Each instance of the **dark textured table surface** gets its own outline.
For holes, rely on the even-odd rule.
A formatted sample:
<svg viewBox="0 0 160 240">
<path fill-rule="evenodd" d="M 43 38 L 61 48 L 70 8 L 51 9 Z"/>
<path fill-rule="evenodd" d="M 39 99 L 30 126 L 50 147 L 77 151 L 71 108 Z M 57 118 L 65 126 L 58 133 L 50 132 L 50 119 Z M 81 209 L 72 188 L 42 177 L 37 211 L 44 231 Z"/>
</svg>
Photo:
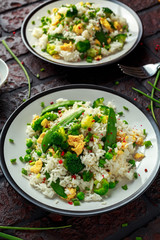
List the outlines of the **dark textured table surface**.
<svg viewBox="0 0 160 240">
<path fill-rule="evenodd" d="M 25 226 L 37 227 L 54 226 L 59 226 L 71 224 L 71 228 L 59 230 L 34 232 L 14 231 L 4 231 L 25 240 L 81 240 L 85 239 L 92 240 L 118 240 L 122 239 L 127 240 L 135 240 L 137 236 L 145 240 L 160 240 L 160 177 L 158 175 L 150 187 L 142 196 L 122 207 L 113 211 L 90 217 L 72 217 L 64 216 L 48 212 L 41 209 L 22 198 L 9 184 L 0 169 L 0 225 Z M 32 81 L 31 92 L 31 96 L 54 87 L 70 84 L 84 83 L 105 86 L 115 90 L 135 100 L 146 109 L 151 102 L 145 97 L 136 93 L 132 88 L 133 87 L 140 89 L 150 95 L 151 88 L 147 80 L 142 80 L 123 75 L 116 64 L 99 68 L 81 69 L 72 69 L 50 64 L 43 61 L 34 56 L 27 50 L 22 41 L 20 31 L 21 25 L 26 15 L 39 4 L 46 1 L 28 0 L 0 0 L 0 57 L 6 62 L 9 67 L 9 74 L 7 82 L 0 90 L 0 130 L 14 110 L 21 104 L 24 98 L 27 98 L 28 90 L 26 77 L 20 67 L 2 45 L 1 40 L 4 39 L 16 55 L 24 64 L 29 74 Z M 142 22 L 144 31 L 142 39 L 136 49 L 120 62 L 128 65 L 139 66 L 148 63 L 153 63 L 160 62 L 160 49 L 156 46 L 160 44 L 160 2 L 157 0 L 145 0 L 141 1 L 135 0 L 123 0 L 121 1 L 133 9 L 139 16 Z M 155 112 L 160 127 L 160 109 L 156 107 Z M 155 77 L 151 77 L 149 81 L 154 82 Z M 125 228 L 121 225 L 125 223 L 129 224 Z M 43 72 L 39 71 L 42 67 L 46 70 Z M 39 74 L 40 78 L 36 78 L 37 74 Z M 120 81 L 117 86 L 116 81 Z"/>
</svg>

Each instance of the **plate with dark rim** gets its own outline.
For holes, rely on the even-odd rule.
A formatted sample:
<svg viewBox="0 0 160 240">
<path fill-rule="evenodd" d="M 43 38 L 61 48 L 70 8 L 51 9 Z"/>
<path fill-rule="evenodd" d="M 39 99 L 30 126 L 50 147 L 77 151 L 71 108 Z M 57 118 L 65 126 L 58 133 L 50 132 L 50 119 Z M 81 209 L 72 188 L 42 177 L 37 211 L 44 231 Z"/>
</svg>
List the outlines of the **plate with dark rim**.
<svg viewBox="0 0 160 240">
<path fill-rule="evenodd" d="M 68 62 L 61 59 L 56 59 L 51 56 L 47 53 L 42 51 L 38 46 L 34 47 L 36 38 L 32 36 L 32 31 L 34 27 L 39 27 L 41 24 L 41 17 L 45 16 L 49 16 L 48 10 L 59 7 L 63 4 L 66 4 L 65 0 L 59 1 L 48 1 L 40 5 L 31 11 L 25 19 L 22 25 L 21 32 L 22 38 L 24 43 L 31 53 L 44 60 L 51 63 L 69 67 L 85 68 L 86 67 L 93 67 L 111 64 L 116 62 L 126 56 L 132 51 L 133 51 L 139 42 L 143 33 L 143 29 L 141 21 L 138 15 L 130 8 L 126 5 L 116 0 L 108 1 L 101 0 L 95 3 L 101 7 L 105 7 L 109 8 L 114 12 L 120 16 L 125 16 L 129 27 L 129 31 L 127 39 L 122 50 L 103 58 L 99 61 L 94 61 L 90 63 L 84 60 L 77 62 Z M 74 4 L 80 2 L 77 0 L 70 0 L 66 3 L 70 4 Z M 31 24 L 35 21 L 35 25 Z"/>
<path fill-rule="evenodd" d="M 110 211 L 126 204 L 138 197 L 148 188 L 155 178 L 159 168 L 160 163 L 159 154 L 160 139 L 159 130 L 157 126 L 149 113 L 140 106 L 136 102 L 116 91 L 103 87 L 92 85 L 69 85 L 51 89 L 36 95 L 19 106 L 13 113 L 7 121 L 1 133 L 0 144 L 0 166 L 6 178 L 13 188 L 23 197 L 32 203 L 48 211 L 71 216 L 81 216 L 92 215 Z M 116 107 L 116 111 L 119 112 L 124 111 L 123 106 L 125 106 L 129 109 L 121 118 L 126 120 L 129 124 L 131 126 L 138 129 L 146 129 L 147 135 L 146 140 L 150 140 L 153 146 L 146 150 L 145 157 L 142 161 L 136 163 L 138 177 L 135 181 L 127 182 L 128 189 L 126 192 L 121 188 L 123 183 L 119 182 L 114 190 L 113 188 L 105 201 L 106 202 L 101 201 L 95 202 L 84 202 L 79 206 L 70 205 L 65 201 L 57 197 L 49 199 L 29 185 L 29 181 L 21 175 L 21 170 L 25 164 L 18 160 L 20 156 L 24 156 L 26 148 L 25 143 L 27 137 L 26 132 L 26 126 L 32 119 L 32 115 L 41 113 L 41 102 L 44 102 L 46 106 L 53 102 L 58 98 L 71 99 L 78 99 L 91 102 L 100 97 L 104 97 L 105 102 L 111 101 Z M 17 164 L 12 164 L 9 160 L 15 158 L 17 159 Z M 10 143 L 9 139 L 14 139 L 14 144 Z"/>
</svg>

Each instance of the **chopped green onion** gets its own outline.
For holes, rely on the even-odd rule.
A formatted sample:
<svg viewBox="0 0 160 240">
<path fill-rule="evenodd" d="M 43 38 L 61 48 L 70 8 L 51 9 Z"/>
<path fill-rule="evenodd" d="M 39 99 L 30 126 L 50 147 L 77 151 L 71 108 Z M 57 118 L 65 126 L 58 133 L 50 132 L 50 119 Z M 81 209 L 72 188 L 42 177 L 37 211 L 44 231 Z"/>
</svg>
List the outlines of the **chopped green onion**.
<svg viewBox="0 0 160 240">
<path fill-rule="evenodd" d="M 126 124 L 127 124 L 129 123 L 125 120 L 122 121 Z"/>
<path fill-rule="evenodd" d="M 123 222 L 122 227 L 127 227 L 128 225 L 128 223 L 124 223 Z"/>
<path fill-rule="evenodd" d="M 15 164 L 17 159 L 16 158 L 12 159 L 9 161 L 13 164 L 14 162 Z"/>
<path fill-rule="evenodd" d="M 138 175 L 135 171 L 134 176 L 134 178 L 137 179 L 138 177 Z"/>
<path fill-rule="evenodd" d="M 30 80 L 29 76 L 26 70 L 21 62 L 15 55 L 9 47 L 5 41 L 6 40 L 2 40 L 2 43 L 8 51 L 10 53 L 20 66 L 24 72 L 24 74 L 25 74 L 28 81 L 28 98 L 30 98 L 31 91 L 31 87 Z"/>
<path fill-rule="evenodd" d="M 27 170 L 26 171 L 23 167 L 21 172 L 23 173 L 21 174 L 28 175 Z M 1 227 L 0 226 L 0 228 L 1 228 Z"/>
<path fill-rule="evenodd" d="M 129 111 L 129 109 L 125 106 L 123 106 L 124 110 Z"/>
<path fill-rule="evenodd" d="M 14 140 L 13 139 L 9 139 L 10 144 L 11 143 L 14 143 Z"/>
<path fill-rule="evenodd" d="M 122 112 L 118 112 L 119 117 L 120 116 L 123 116 L 123 112 L 121 111 Z"/>
<path fill-rule="evenodd" d="M 45 106 L 44 102 L 41 102 L 41 107 L 44 108 Z"/>
<path fill-rule="evenodd" d="M 0 229 L 4 229 L 9 230 L 7 229 L 14 230 L 27 230 L 25 231 L 31 230 L 35 231 L 36 230 L 48 230 L 61 229 L 70 227 L 73 225 L 68 225 L 66 226 L 52 227 L 36 228 L 38 227 L 32 228 L 34 227 L 16 227 L 12 226 L 14 227 L 10 226 L 0 226 Z"/>
<path fill-rule="evenodd" d="M 35 25 L 35 21 L 30 22 L 33 24 L 31 25 Z"/>
</svg>

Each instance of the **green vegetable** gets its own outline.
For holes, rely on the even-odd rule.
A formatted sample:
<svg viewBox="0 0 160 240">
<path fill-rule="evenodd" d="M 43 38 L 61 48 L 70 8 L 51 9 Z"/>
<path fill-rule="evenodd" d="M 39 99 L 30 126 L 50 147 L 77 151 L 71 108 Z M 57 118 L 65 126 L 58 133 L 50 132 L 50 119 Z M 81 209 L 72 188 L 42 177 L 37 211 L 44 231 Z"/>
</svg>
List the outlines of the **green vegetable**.
<svg viewBox="0 0 160 240">
<path fill-rule="evenodd" d="M 127 124 L 129 123 L 125 120 L 122 121 L 126 124 Z"/>
<path fill-rule="evenodd" d="M 26 171 L 23 167 L 21 172 L 23 173 L 21 174 L 28 175 L 27 170 Z"/>
<path fill-rule="evenodd" d="M 28 81 L 28 98 L 30 98 L 31 91 L 31 87 L 30 80 L 29 76 L 26 70 L 21 62 L 15 55 L 9 47 L 5 41 L 6 40 L 2 40 L 2 43 L 8 51 L 10 53 L 20 66 L 24 72 L 24 74 L 25 74 Z"/>
<path fill-rule="evenodd" d="M 104 99 L 103 97 L 96 99 L 93 103 L 92 107 L 95 108 L 96 108 L 103 105 Z"/>
<path fill-rule="evenodd" d="M 135 160 L 129 160 L 129 163 L 133 165 L 132 166 L 133 168 L 136 164 L 135 165 Z"/>
<path fill-rule="evenodd" d="M 135 171 L 134 176 L 134 178 L 137 179 L 138 177 L 138 175 Z"/>
<path fill-rule="evenodd" d="M 51 186 L 56 193 L 63 198 L 67 198 L 67 194 L 66 196 L 64 189 L 59 183 L 60 183 L 60 179 L 59 178 L 55 181 L 57 182 L 53 182 L 52 180 Z"/>
<path fill-rule="evenodd" d="M 83 180 L 89 182 L 93 177 L 93 173 L 90 171 L 84 171 L 82 174 Z"/>
<path fill-rule="evenodd" d="M 106 44 L 104 45 L 108 45 L 107 40 L 108 36 L 107 33 L 104 32 L 102 28 L 101 27 L 101 31 L 96 31 L 95 36 L 97 40 L 102 44 L 100 45 Z"/>
<path fill-rule="evenodd" d="M 77 15 L 78 11 L 75 5 L 72 5 L 70 9 L 68 11 L 67 9 L 66 16 L 66 17 L 70 17 L 69 18 L 73 17 Z"/>
<path fill-rule="evenodd" d="M 85 194 L 83 192 L 79 192 L 77 195 L 77 198 L 80 200 L 84 200 Z"/>
<path fill-rule="evenodd" d="M 145 147 L 148 148 L 151 146 L 152 146 L 152 145 L 151 141 L 145 141 L 144 144 Z"/>
<path fill-rule="evenodd" d="M 129 111 L 129 109 L 125 106 L 123 106 L 124 110 Z"/>
<path fill-rule="evenodd" d="M 109 184 L 107 180 L 106 179 L 102 179 L 100 182 L 100 185 L 102 185 L 98 188 L 96 188 L 96 187 L 99 182 L 97 181 L 94 182 L 94 192 L 100 195 L 105 195 L 108 191 L 109 188 Z"/>
<path fill-rule="evenodd" d="M 57 131 L 53 132 L 52 137 L 52 144 L 59 146 L 61 146 L 64 141 L 66 141 L 66 137 L 65 133 L 64 128 L 59 128 Z"/>
<path fill-rule="evenodd" d="M 59 39 L 57 40 L 61 40 L 64 41 L 62 40 L 66 41 L 64 40 L 74 41 L 72 42 L 76 41 L 73 39 L 67 38 L 62 35 L 64 34 L 58 33 L 54 34 L 48 34 L 48 39 L 49 43 L 52 43 L 55 38 Z"/>
<path fill-rule="evenodd" d="M 102 158 L 103 159 L 99 159 L 99 167 L 104 168 L 104 164 L 106 164 L 106 160 Z"/>
<path fill-rule="evenodd" d="M 10 144 L 11 143 L 14 143 L 14 140 L 13 139 L 9 139 Z"/>
<path fill-rule="evenodd" d="M 85 41 L 81 41 L 77 42 L 76 47 L 77 50 L 82 53 L 87 52 L 88 49 L 90 49 L 90 44 L 89 40 L 83 40 Z"/>
<path fill-rule="evenodd" d="M 111 189 L 115 188 L 115 187 L 117 183 L 118 182 L 109 182 L 109 189 Z"/>
<path fill-rule="evenodd" d="M 128 223 L 124 223 L 123 222 L 122 227 L 127 227 L 128 225 Z"/>
<path fill-rule="evenodd" d="M 66 107 L 66 108 L 70 106 L 73 106 L 75 102 L 81 102 L 85 103 L 83 101 L 79 100 L 67 100 L 69 101 L 65 101 L 53 104 L 46 107 L 42 110 L 41 115 L 43 115 L 47 112 L 56 111 L 58 111 L 59 107 Z"/>
<path fill-rule="evenodd" d="M 106 16 L 106 18 L 110 17 L 111 14 L 114 14 L 112 10 L 108 8 L 103 7 L 102 9 Z"/>
<path fill-rule="evenodd" d="M 87 52 L 87 56 L 92 57 L 90 58 L 94 58 L 97 54 L 97 50 L 93 48 L 90 48 Z"/>
<path fill-rule="evenodd" d="M 30 139 L 26 139 L 26 145 L 29 149 L 33 144 L 33 143 L 32 139 L 28 138 Z"/>
<path fill-rule="evenodd" d="M 41 144 L 43 152 L 46 152 L 49 147 L 53 144 L 53 140 L 52 139 L 53 133 L 61 127 L 65 127 L 66 126 L 70 123 L 74 121 L 72 120 L 78 119 L 84 111 L 83 109 L 81 110 L 79 110 L 75 112 L 71 115 L 70 115 L 64 119 L 62 120 L 56 125 L 46 133 L 42 141 L 42 144 Z"/>
<path fill-rule="evenodd" d="M 46 171 L 45 173 L 46 179 L 49 179 L 50 178 L 50 174 Z"/>
<path fill-rule="evenodd" d="M 7 226 L 0 226 L 0 229 L 3 229 L 10 230 L 8 229 L 13 230 L 26 230 L 27 231 L 32 230 L 30 231 L 34 230 L 32 231 L 39 230 L 50 230 L 59 229 L 63 228 L 61 229 L 65 228 L 70 227 L 73 225 L 68 225 L 66 226 L 52 227 L 46 227 L 42 228 L 34 227 L 35 228 L 31 227 L 21 227 Z"/>
<path fill-rule="evenodd" d="M 29 148 L 27 150 L 26 148 L 26 153 L 29 154 L 33 151 L 31 150 L 33 149 Z"/>
<path fill-rule="evenodd" d="M 13 164 L 14 162 L 15 164 L 17 159 L 16 158 L 12 159 L 9 161 Z"/>
<path fill-rule="evenodd" d="M 73 202 L 74 206 L 80 206 L 80 202 L 78 200 L 74 200 Z"/>
<path fill-rule="evenodd" d="M 109 152 L 107 152 L 105 153 L 105 157 L 107 160 L 111 160 L 113 158 L 113 154 Z"/>
<path fill-rule="evenodd" d="M 108 151 L 108 147 L 112 147 L 112 145 L 116 143 L 117 130 L 116 123 L 116 116 L 114 111 L 113 108 L 109 108 L 109 113 L 108 118 L 107 129 L 105 142 L 104 147 L 105 150 Z"/>
<path fill-rule="evenodd" d="M 24 157 L 24 161 L 27 162 L 29 162 L 31 159 L 32 158 L 30 154 L 26 154 Z"/>
<path fill-rule="evenodd" d="M 123 185 L 122 188 L 123 190 L 127 190 L 128 188 L 127 184 Z"/>
<path fill-rule="evenodd" d="M 85 138 L 84 140 L 87 144 L 88 143 L 93 135 L 92 133 L 88 132 L 88 134 Z"/>
<path fill-rule="evenodd" d="M 45 114 L 34 121 L 31 126 L 34 131 L 38 131 L 42 130 L 43 126 L 41 124 L 44 119 L 46 119 L 50 121 L 53 121 L 57 119 L 58 118 L 57 114 L 48 112 L 45 113 Z M 43 113 L 43 110 L 42 111 Z"/>
<path fill-rule="evenodd" d="M 72 125 L 70 130 L 68 131 L 68 135 L 79 135 L 79 130 L 81 126 L 81 123 L 76 123 Z"/>
<path fill-rule="evenodd" d="M 48 43 L 46 49 L 47 53 L 50 53 L 48 54 L 53 55 L 57 53 L 58 52 L 53 49 L 55 49 L 55 45 Z"/>
<path fill-rule="evenodd" d="M 113 41 L 117 41 L 121 43 L 122 43 L 123 46 L 127 37 L 127 34 L 119 34 L 117 35 L 113 38 Z"/>
<path fill-rule="evenodd" d="M 21 238 L 15 237 L 11 235 L 4 233 L 0 232 L 0 237 L 4 238 L 2 239 L 15 240 L 24 240 Z"/>
<path fill-rule="evenodd" d="M 64 161 L 64 166 L 70 173 L 75 174 L 80 172 L 85 166 L 86 165 L 82 164 L 80 157 L 79 157 L 74 153 L 72 153 L 68 151 L 64 156 L 65 160 Z"/>
</svg>

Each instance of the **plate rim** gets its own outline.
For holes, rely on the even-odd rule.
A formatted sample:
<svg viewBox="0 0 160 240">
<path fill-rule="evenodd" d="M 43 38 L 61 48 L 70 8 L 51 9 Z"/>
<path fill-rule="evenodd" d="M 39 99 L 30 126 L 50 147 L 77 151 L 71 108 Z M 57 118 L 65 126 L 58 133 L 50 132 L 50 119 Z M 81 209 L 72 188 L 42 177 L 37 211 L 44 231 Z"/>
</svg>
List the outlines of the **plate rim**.
<svg viewBox="0 0 160 240">
<path fill-rule="evenodd" d="M 28 50 L 34 55 L 39 58 L 47 62 L 61 66 L 73 68 L 87 68 L 98 67 L 106 65 L 109 65 L 119 61 L 120 60 L 125 57 L 136 48 L 136 47 L 140 41 L 143 33 L 143 26 L 141 21 L 140 18 L 137 13 L 124 3 L 120 2 L 117 0 L 107 0 L 107 1 L 116 3 L 117 4 L 128 10 L 136 20 L 139 30 L 137 39 L 134 45 L 124 54 L 115 59 L 111 60 L 108 62 L 103 62 L 105 63 L 98 62 L 95 64 L 91 64 L 75 65 L 70 62 L 68 64 L 64 62 L 64 63 L 57 62 L 54 60 L 52 61 L 41 55 L 34 50 L 30 45 L 27 39 L 26 34 L 26 27 L 31 17 L 39 10 L 47 5 L 51 3 L 58 2 L 57 0 L 53 2 L 53 0 L 49 0 L 39 5 L 30 12 L 25 18 L 22 24 L 21 29 L 21 35 L 23 42 Z M 61 2 L 61 0 L 59 1 L 60 2 Z"/>
<path fill-rule="evenodd" d="M 101 209 L 95 210 L 97 209 L 87 211 L 87 210 L 80 211 L 68 210 L 64 210 L 60 208 L 48 206 L 48 205 L 39 201 L 26 193 L 22 190 L 14 180 L 10 174 L 6 165 L 4 155 L 4 143 L 6 135 L 11 125 L 15 118 L 25 107 L 29 105 L 36 100 L 46 95 L 56 92 L 70 89 L 70 90 L 82 88 L 85 89 L 99 90 L 104 92 L 108 92 L 114 95 L 117 95 L 133 104 L 141 111 L 142 111 L 151 124 L 154 131 L 156 135 L 157 141 L 160 146 L 160 133 L 158 127 L 152 117 L 147 111 L 148 110 L 143 109 L 141 105 L 136 102 L 129 97 L 122 94 L 112 89 L 103 86 L 99 86 L 90 84 L 74 84 L 72 85 L 65 85 L 56 87 L 37 94 L 20 105 L 11 115 L 6 122 L 2 130 L 0 137 L 0 166 L 5 177 L 10 184 L 16 191 L 19 194 L 25 199 L 44 210 L 51 212 L 60 214 L 68 216 L 91 216 L 111 211 L 119 208 L 131 202 L 141 196 L 150 186 L 155 179 L 158 173 L 160 166 L 160 161 L 157 161 L 155 168 L 155 173 L 150 176 L 147 181 L 134 193 L 120 202 L 114 204 L 110 206 L 107 206 Z M 160 150 L 158 147 L 158 154 Z"/>
</svg>

